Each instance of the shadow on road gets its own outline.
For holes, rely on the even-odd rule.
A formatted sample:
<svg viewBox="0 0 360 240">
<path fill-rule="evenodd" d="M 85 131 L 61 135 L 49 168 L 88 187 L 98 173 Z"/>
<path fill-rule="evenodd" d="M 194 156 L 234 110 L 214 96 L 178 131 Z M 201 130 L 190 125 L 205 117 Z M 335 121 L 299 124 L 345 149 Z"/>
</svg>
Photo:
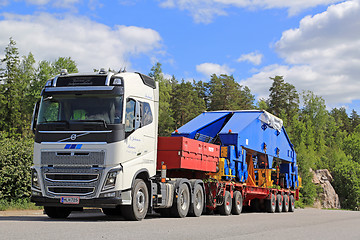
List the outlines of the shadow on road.
<svg viewBox="0 0 360 240">
<path fill-rule="evenodd" d="M 56 219 L 50 218 L 46 215 L 34 215 L 12 216 L 0 216 L 0 222 L 5 221 L 28 222 L 26 221 L 39 222 L 89 222 L 104 221 L 102 222 L 111 221 L 128 221 L 121 216 L 106 216 L 106 215 L 102 213 L 100 209 L 93 209 L 91 210 L 85 210 L 82 212 L 75 212 L 71 213 L 69 217 L 65 219 Z M 158 218 L 161 216 L 157 215 L 149 215 L 144 219 L 151 219 Z"/>
<path fill-rule="evenodd" d="M 49 218 L 46 214 L 40 215 L 33 215 L 11 216 L 0 216 L 0 222 L 8 221 L 23 222 L 96 222 L 119 221 L 123 221 L 132 222 L 127 220 L 121 216 L 108 216 L 102 213 L 101 209 L 86 209 L 81 212 L 72 212 L 68 218 L 64 219 L 57 219 Z M 159 214 L 148 214 L 145 219 L 147 220 L 151 219 L 168 218 L 175 218 L 170 216 L 162 216 Z M 248 211 L 243 211 L 241 215 L 255 213 Z M 214 214 L 206 214 L 202 216 L 207 216 L 211 215 L 220 216 L 216 211 Z"/>
</svg>

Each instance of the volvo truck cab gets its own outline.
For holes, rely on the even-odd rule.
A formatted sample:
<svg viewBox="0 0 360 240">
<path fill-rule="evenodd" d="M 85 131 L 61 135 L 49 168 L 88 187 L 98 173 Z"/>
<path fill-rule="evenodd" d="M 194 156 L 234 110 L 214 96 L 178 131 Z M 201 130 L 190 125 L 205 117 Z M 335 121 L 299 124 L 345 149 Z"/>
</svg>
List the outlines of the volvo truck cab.
<svg viewBox="0 0 360 240">
<path fill-rule="evenodd" d="M 84 207 L 99 207 L 110 214 L 120 207 L 124 216 L 130 219 L 142 219 L 146 214 L 148 207 L 150 185 L 147 180 L 156 173 L 158 90 L 156 82 L 148 76 L 138 73 L 118 72 L 120 73 L 109 72 L 102 70 L 96 73 L 80 74 L 68 74 L 65 70 L 59 75 L 49 80 L 42 91 L 40 100 L 35 107 L 33 117 L 32 127 L 35 134 L 34 155 L 34 164 L 32 168 L 32 201 L 38 205 L 43 205 L 48 216 L 57 218 L 67 217 L 71 211 L 80 209 Z"/>
</svg>

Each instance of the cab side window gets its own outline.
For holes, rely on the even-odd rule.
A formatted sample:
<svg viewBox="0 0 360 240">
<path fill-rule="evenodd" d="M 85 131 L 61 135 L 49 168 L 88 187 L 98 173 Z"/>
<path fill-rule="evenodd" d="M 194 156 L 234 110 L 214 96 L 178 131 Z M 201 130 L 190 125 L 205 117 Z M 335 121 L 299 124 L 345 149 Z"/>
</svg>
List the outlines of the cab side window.
<svg viewBox="0 0 360 240">
<path fill-rule="evenodd" d="M 126 103 L 125 123 L 125 132 L 132 132 L 135 128 L 135 113 L 136 101 L 132 99 L 128 99 Z"/>
<path fill-rule="evenodd" d="M 147 125 L 153 122 L 153 118 L 151 110 L 149 103 L 143 102 L 140 104 L 141 108 L 141 125 L 142 127 Z"/>
</svg>

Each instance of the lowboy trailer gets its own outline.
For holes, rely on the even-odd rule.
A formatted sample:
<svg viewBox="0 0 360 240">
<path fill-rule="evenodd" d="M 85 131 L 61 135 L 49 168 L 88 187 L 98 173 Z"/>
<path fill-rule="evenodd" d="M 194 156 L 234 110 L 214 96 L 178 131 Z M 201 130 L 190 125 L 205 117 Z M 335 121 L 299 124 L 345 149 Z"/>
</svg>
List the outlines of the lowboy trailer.
<svg viewBox="0 0 360 240">
<path fill-rule="evenodd" d="M 243 206 L 254 206 L 268 212 L 295 211 L 295 202 L 299 197 L 300 182 L 294 149 L 280 119 L 264 111 L 225 111 L 205 112 L 172 133 L 172 137 L 157 137 L 159 92 L 157 81 L 140 73 L 121 72 L 117 73 L 101 70 L 97 73 L 69 74 L 65 71 L 47 82 L 41 94 L 41 99 L 34 108 L 32 127 L 35 134 L 34 153 L 34 163 L 32 169 L 32 201 L 44 207 L 46 215 L 53 218 L 65 218 L 73 211 L 80 210 L 84 207 L 99 207 L 108 215 L 120 215 L 130 220 L 142 220 L 147 214 L 156 212 L 162 215 L 180 217 L 197 216 L 216 210 L 222 215 L 241 214 Z"/>
</svg>

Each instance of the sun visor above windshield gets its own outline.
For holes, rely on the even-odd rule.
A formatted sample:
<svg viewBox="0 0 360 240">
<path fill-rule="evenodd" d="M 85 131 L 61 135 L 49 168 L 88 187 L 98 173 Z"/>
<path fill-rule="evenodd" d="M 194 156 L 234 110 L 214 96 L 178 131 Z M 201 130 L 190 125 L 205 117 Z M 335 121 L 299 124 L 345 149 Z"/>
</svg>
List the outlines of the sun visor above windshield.
<svg viewBox="0 0 360 240">
<path fill-rule="evenodd" d="M 79 87 L 63 87 L 49 88 L 45 88 L 43 89 L 41 94 L 42 96 L 46 95 L 65 94 L 89 94 L 93 93 L 100 94 L 111 94 L 116 95 L 123 94 L 124 91 L 122 86 L 97 86 L 81 87 L 77 86 Z"/>
<path fill-rule="evenodd" d="M 105 86 L 107 76 L 105 75 L 97 75 L 89 76 L 90 75 L 83 76 L 75 75 L 73 76 L 58 76 L 56 79 L 56 87 L 65 87 L 84 86 Z"/>
</svg>

